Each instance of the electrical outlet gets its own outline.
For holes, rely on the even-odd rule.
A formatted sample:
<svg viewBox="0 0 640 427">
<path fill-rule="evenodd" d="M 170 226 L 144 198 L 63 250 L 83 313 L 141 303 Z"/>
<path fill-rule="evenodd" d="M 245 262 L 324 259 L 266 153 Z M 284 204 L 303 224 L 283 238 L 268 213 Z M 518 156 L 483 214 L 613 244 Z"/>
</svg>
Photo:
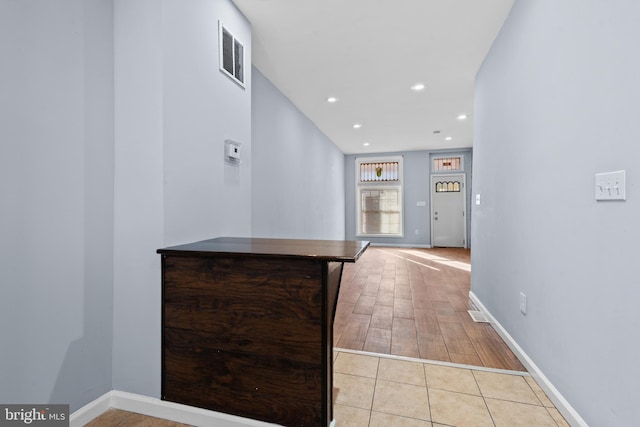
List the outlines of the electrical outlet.
<svg viewBox="0 0 640 427">
<path fill-rule="evenodd" d="M 520 309 L 521 313 L 526 315 L 527 309 L 527 295 L 522 292 L 520 292 Z"/>
</svg>

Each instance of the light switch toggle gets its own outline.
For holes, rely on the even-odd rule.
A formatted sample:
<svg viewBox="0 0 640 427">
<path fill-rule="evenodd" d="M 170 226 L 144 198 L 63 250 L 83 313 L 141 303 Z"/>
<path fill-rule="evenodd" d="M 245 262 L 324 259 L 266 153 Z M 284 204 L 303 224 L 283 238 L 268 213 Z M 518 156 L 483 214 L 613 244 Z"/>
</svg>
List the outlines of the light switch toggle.
<svg viewBox="0 0 640 427">
<path fill-rule="evenodd" d="M 626 200 L 626 178 L 625 170 L 610 172 L 602 173 L 595 174 L 595 199 L 600 201 L 613 200 Z"/>
</svg>

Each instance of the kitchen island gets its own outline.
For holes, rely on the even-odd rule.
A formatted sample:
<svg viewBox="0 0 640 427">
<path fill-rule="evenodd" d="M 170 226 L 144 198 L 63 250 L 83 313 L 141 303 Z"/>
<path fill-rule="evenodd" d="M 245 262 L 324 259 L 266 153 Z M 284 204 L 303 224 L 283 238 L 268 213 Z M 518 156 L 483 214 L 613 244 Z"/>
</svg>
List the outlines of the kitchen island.
<svg viewBox="0 0 640 427">
<path fill-rule="evenodd" d="M 307 426 L 329 426 L 333 419 L 333 323 L 344 262 L 356 262 L 370 243 L 359 241 L 306 240 L 221 237 L 157 250 L 162 257 L 162 362 L 161 399 L 290 427 Z"/>
</svg>

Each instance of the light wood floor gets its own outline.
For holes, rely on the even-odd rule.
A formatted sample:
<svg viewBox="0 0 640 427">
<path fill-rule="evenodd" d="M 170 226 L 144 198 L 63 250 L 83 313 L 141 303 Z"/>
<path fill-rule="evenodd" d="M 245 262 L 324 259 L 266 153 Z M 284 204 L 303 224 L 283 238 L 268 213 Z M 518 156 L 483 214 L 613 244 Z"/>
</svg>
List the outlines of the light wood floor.
<svg viewBox="0 0 640 427">
<path fill-rule="evenodd" d="M 369 247 L 356 264 L 345 264 L 334 326 L 334 346 L 339 348 L 465 364 L 501 369 L 525 371 L 524 367 L 489 324 L 474 322 L 466 310 L 476 310 L 469 298 L 470 282 L 470 250 L 453 248 L 413 249 L 378 247 Z"/>
</svg>

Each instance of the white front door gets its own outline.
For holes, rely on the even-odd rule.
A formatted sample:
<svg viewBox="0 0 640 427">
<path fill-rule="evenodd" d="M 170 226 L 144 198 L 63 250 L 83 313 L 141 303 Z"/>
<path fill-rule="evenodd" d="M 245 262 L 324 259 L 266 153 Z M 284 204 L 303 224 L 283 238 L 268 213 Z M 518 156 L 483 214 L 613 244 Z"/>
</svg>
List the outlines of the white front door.
<svg viewBox="0 0 640 427">
<path fill-rule="evenodd" d="M 466 196 L 465 175 L 461 174 L 439 175 L 431 175 L 431 220 L 432 240 L 431 245 L 434 247 L 466 247 Z"/>
</svg>

